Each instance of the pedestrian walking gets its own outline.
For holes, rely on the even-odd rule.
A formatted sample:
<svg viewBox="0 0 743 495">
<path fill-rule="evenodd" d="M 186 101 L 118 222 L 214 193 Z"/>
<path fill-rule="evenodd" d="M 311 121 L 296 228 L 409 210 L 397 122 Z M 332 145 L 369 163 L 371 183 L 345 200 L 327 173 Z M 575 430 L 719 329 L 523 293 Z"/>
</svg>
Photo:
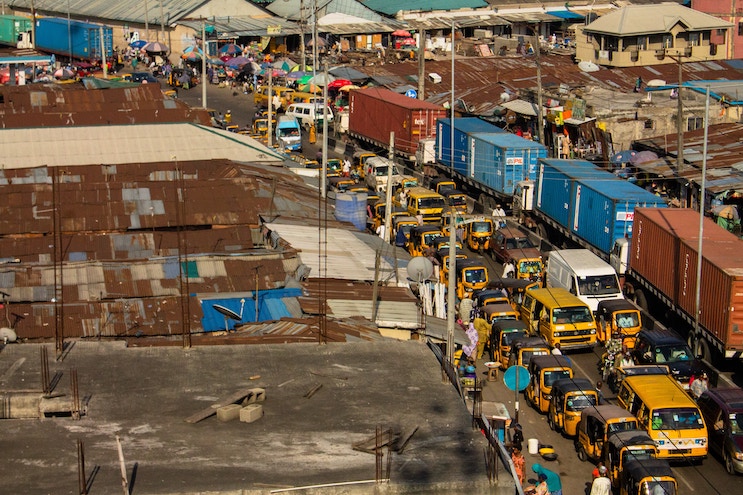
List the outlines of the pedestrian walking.
<svg viewBox="0 0 743 495">
<path fill-rule="evenodd" d="M 600 466 L 598 469 L 599 476 L 594 479 L 591 488 L 590 495 L 611 495 L 611 488 L 612 488 L 610 479 L 608 477 L 608 469 L 604 466 Z"/>
<path fill-rule="evenodd" d="M 523 485 L 525 478 L 525 458 L 523 454 L 520 449 L 514 447 L 512 450 L 511 457 L 516 473 L 519 482 Z"/>
</svg>

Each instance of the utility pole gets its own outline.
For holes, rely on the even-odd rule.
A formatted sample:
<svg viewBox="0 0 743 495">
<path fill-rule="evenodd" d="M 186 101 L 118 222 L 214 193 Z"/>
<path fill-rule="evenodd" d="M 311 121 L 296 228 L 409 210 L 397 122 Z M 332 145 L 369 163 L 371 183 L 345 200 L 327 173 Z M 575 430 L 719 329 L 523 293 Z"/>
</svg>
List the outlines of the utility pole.
<svg viewBox="0 0 743 495">
<path fill-rule="evenodd" d="M 678 67 L 678 80 L 677 103 L 677 127 L 678 135 L 677 139 L 678 143 L 677 150 L 677 174 L 682 172 L 684 167 L 684 155 L 683 151 L 684 143 L 684 136 L 682 90 L 683 79 L 682 70 L 681 55 L 679 54 L 677 59 Z"/>
<path fill-rule="evenodd" d="M 543 118 L 543 95 L 541 69 L 541 64 L 540 57 L 541 47 L 539 38 L 539 34 L 541 23 L 537 23 L 537 27 L 534 31 L 535 45 L 535 58 L 536 68 L 537 90 L 537 123 L 538 139 L 540 144 L 545 145 L 544 127 Z"/>
<path fill-rule="evenodd" d="M 418 55 L 418 100 L 425 100 L 424 90 L 425 92 L 425 43 L 426 31 L 423 29 L 419 29 L 419 44 L 417 53 Z"/>
<path fill-rule="evenodd" d="M 305 33 L 305 13 L 304 0 L 300 0 L 300 45 L 301 71 L 306 71 L 306 56 Z"/>
<path fill-rule="evenodd" d="M 202 69 L 201 74 L 202 96 L 202 106 L 205 110 L 207 107 L 207 90 L 206 92 L 208 81 L 207 82 L 206 68 L 207 56 L 206 49 L 207 51 L 206 42 L 206 19 L 202 17 Z"/>
</svg>

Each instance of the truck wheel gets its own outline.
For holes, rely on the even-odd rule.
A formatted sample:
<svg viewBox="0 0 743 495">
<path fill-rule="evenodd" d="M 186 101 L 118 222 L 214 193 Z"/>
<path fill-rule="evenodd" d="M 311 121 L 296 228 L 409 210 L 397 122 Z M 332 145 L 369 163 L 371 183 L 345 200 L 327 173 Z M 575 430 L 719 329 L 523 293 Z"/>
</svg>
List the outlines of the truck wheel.
<svg viewBox="0 0 743 495">
<path fill-rule="evenodd" d="M 537 232 L 539 236 L 543 239 L 547 239 L 548 237 L 547 229 L 546 229 L 545 225 L 541 223 L 537 225 Z"/>
<path fill-rule="evenodd" d="M 644 311 L 647 312 L 648 310 L 648 305 L 647 300 L 642 290 L 636 290 L 634 296 L 635 303 Z"/>
<path fill-rule="evenodd" d="M 704 339 L 697 338 L 695 343 L 696 345 L 692 347 L 695 356 L 701 356 L 702 359 L 709 362 L 713 362 L 713 357 L 708 344 Z"/>
</svg>

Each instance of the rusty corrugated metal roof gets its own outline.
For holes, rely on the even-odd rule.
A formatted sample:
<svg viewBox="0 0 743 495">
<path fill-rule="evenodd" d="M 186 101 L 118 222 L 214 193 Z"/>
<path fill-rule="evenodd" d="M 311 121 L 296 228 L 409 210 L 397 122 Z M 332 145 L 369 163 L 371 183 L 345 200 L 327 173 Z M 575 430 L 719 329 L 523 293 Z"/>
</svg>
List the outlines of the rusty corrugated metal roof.
<svg viewBox="0 0 743 495">
<path fill-rule="evenodd" d="M 525 94 L 537 89 L 535 57 L 509 55 L 488 57 L 456 57 L 455 62 L 455 98 L 465 103 L 469 113 L 490 118 L 500 103 L 499 95 L 506 91 L 516 95 Z M 627 68 L 603 68 L 596 72 L 588 73 L 581 71 L 568 55 L 546 54 L 540 57 L 542 84 L 547 97 L 559 98 L 569 96 L 574 90 L 597 86 L 623 93 L 632 93 L 637 76 L 646 81 L 657 79 L 673 82 L 678 80 L 678 67 L 674 64 Z M 398 86 L 409 85 L 417 87 L 418 75 L 418 61 L 405 61 L 398 63 L 356 68 L 383 82 L 392 89 Z M 722 79 L 729 80 L 743 79 L 743 72 L 737 64 L 719 61 L 683 63 L 683 77 L 685 81 Z M 425 74 L 435 73 L 441 76 L 441 83 L 434 83 L 427 79 L 425 86 L 425 96 L 428 101 L 441 105 L 451 101 L 451 60 L 426 61 Z M 561 86 L 568 92 L 561 95 Z"/>
<path fill-rule="evenodd" d="M 187 122 L 204 125 L 210 125 L 210 117 L 205 109 L 191 107 L 179 100 L 165 96 L 158 85 L 137 84 L 130 87 L 99 89 L 87 89 L 81 84 L 57 84 L 49 83 L 15 86 L 0 86 L 0 128 L 5 129 L 13 129 L 43 127 L 56 127 L 69 125 L 82 126 L 155 123 Z"/>
</svg>

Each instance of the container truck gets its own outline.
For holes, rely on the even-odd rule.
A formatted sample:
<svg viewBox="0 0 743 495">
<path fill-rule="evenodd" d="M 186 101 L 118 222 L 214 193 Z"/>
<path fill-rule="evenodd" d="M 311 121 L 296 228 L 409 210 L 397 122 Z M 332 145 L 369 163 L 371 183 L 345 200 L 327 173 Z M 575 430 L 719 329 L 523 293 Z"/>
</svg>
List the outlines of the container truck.
<svg viewBox="0 0 743 495">
<path fill-rule="evenodd" d="M 447 111 L 441 106 L 413 98 L 382 88 L 370 88 L 350 91 L 349 102 L 349 111 L 348 134 L 355 138 L 385 149 L 389 147 L 391 132 L 394 132 L 395 152 L 408 160 L 415 160 L 420 141 L 426 139 L 435 137 L 437 119 L 446 117 Z"/>
<path fill-rule="evenodd" d="M 617 239 L 609 261 L 620 275 L 624 275 L 624 290 L 626 295 L 633 298 L 642 309 L 663 307 L 677 316 L 691 327 L 688 340 L 695 354 L 709 361 L 716 357 L 739 360 L 743 354 L 743 242 L 708 218 L 703 219 L 701 278 L 697 278 L 698 248 L 700 231 L 699 212 L 689 209 L 638 208 L 634 212 L 632 239 Z M 698 326 L 695 322 L 697 283 L 699 283 L 699 301 Z"/>
<path fill-rule="evenodd" d="M 559 239 L 571 241 L 580 247 L 587 249 L 607 261 L 616 240 L 631 237 L 634 212 L 635 207 L 666 208 L 666 200 L 595 166 L 590 162 L 579 160 L 541 159 L 534 185 L 534 202 L 530 213 L 540 235 L 555 241 Z"/>
<path fill-rule="evenodd" d="M 489 212 L 498 202 L 511 203 L 516 185 L 521 181 L 534 179 L 539 159 L 548 157 L 548 149 L 538 143 L 504 131 L 493 125 L 478 119 L 465 118 L 459 119 L 454 118 L 453 160 L 452 158 L 452 124 L 450 119 L 439 119 L 437 126 L 437 166 L 441 172 L 455 179 L 460 183 L 459 187 L 472 197 L 479 198 L 485 210 Z"/>
<path fill-rule="evenodd" d="M 35 30 L 36 40 L 32 43 L 30 30 L 20 34 L 18 48 L 30 48 L 34 47 L 38 50 L 76 59 L 93 60 L 101 60 L 102 56 L 101 29 L 103 33 L 103 46 L 106 58 L 111 57 L 113 53 L 113 31 L 111 27 L 74 20 L 49 17 L 36 18 L 36 26 Z"/>
<path fill-rule="evenodd" d="M 19 45 L 19 38 L 23 34 L 27 34 L 31 29 L 31 18 L 22 16 L 12 15 L 0 15 L 0 44 L 21 48 Z"/>
</svg>

